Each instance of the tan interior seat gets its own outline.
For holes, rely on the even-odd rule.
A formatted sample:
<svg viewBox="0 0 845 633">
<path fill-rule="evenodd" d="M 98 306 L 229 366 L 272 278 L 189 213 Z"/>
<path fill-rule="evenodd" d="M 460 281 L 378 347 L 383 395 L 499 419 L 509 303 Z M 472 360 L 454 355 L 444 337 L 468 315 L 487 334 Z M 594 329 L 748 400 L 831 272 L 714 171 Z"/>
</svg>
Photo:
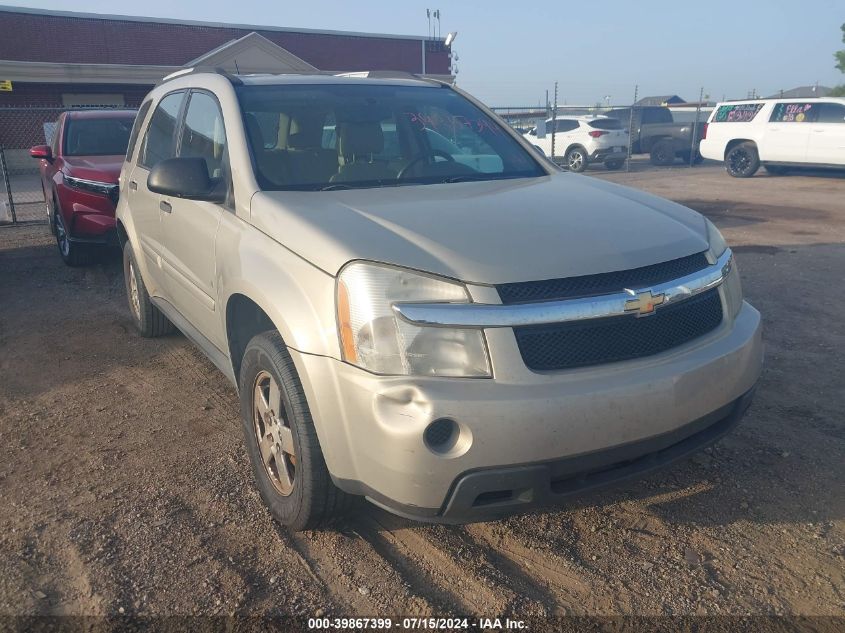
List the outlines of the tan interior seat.
<svg viewBox="0 0 845 633">
<path fill-rule="evenodd" d="M 331 178 L 331 182 L 345 182 L 379 180 L 394 180 L 397 175 L 396 171 L 388 167 L 386 163 L 373 160 L 374 155 L 381 153 L 384 148 L 384 136 L 381 126 L 378 122 L 355 122 L 338 125 L 338 152 L 345 162 L 339 169 L 338 173 Z"/>
</svg>

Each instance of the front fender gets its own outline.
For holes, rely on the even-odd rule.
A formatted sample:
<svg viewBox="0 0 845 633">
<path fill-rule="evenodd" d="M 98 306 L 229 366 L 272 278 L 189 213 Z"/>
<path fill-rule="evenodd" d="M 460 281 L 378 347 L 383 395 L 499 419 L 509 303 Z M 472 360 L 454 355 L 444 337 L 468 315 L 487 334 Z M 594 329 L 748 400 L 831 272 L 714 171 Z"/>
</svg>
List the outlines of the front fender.
<svg viewBox="0 0 845 633">
<path fill-rule="evenodd" d="M 222 325 L 225 331 L 226 306 L 234 295 L 243 295 L 259 306 L 271 320 L 288 346 L 304 353 L 339 358 L 339 345 L 335 317 L 335 279 L 234 215 L 226 214 L 221 222 L 216 241 L 218 269 L 217 273 Z"/>
</svg>

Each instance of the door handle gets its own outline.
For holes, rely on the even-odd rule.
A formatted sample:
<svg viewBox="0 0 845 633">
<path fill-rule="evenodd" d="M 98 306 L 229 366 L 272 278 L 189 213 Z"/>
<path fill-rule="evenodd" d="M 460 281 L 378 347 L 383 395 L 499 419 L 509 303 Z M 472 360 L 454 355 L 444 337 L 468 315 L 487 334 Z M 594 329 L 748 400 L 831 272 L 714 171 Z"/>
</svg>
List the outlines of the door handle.
<svg viewBox="0 0 845 633">
<path fill-rule="evenodd" d="M 161 211 L 168 213 L 172 213 L 172 207 L 170 203 L 166 201 L 161 201 L 160 203 L 160 207 Z"/>
<path fill-rule="evenodd" d="M 136 181 L 131 181 L 130 180 L 129 185 L 130 190 L 135 191 L 137 191 L 138 186 Z"/>
</svg>

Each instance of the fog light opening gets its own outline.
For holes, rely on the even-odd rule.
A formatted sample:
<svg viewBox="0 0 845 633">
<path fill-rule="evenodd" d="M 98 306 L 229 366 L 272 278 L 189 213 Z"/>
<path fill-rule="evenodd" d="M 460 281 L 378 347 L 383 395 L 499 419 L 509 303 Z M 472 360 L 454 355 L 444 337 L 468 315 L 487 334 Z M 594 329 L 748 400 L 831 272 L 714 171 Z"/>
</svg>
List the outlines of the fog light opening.
<svg viewBox="0 0 845 633">
<path fill-rule="evenodd" d="M 446 418 L 440 418 L 430 423 L 426 428 L 423 435 L 424 441 L 429 450 L 439 454 L 444 454 L 449 452 L 456 444 L 460 434 L 460 430 L 458 424 L 453 420 Z"/>
</svg>

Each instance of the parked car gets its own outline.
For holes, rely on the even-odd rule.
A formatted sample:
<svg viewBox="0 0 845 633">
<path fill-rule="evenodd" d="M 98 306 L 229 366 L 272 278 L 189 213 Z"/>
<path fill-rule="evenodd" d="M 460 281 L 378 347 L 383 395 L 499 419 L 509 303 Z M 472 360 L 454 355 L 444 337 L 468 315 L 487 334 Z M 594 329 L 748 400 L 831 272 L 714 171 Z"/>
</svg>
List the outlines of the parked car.
<svg viewBox="0 0 845 633">
<path fill-rule="evenodd" d="M 627 128 L 630 124 L 630 132 L 632 136 L 632 154 L 649 153 L 652 164 L 664 166 L 673 164 L 679 158 L 689 164 L 694 130 L 696 139 L 696 147 L 693 159 L 697 162 L 701 160 L 698 151 L 698 143 L 703 135 L 704 120 L 697 125 L 693 122 L 675 122 L 671 110 L 662 106 L 634 106 L 633 111 L 633 123 L 631 123 L 631 108 L 621 108 L 613 109 L 605 113 L 607 116 L 619 119 Z"/>
<path fill-rule="evenodd" d="M 118 180 L 136 113 L 131 110 L 86 110 L 62 113 L 56 123 L 51 144 L 36 146 L 30 149 L 30 155 L 38 160 L 42 186 L 50 228 L 56 239 L 60 255 L 66 264 L 74 266 L 88 263 L 97 248 L 110 242 L 115 243 L 115 205 L 118 194 Z"/>
<path fill-rule="evenodd" d="M 724 161 L 727 173 L 735 177 L 749 177 L 755 175 L 761 164 L 769 173 L 782 174 L 791 167 L 811 166 L 839 168 L 845 167 L 845 98 L 828 98 L 807 99 L 774 99 L 719 103 L 711 115 L 701 145 L 701 152 L 704 157 Z"/>
<path fill-rule="evenodd" d="M 555 159 L 561 161 L 570 171 L 583 172 L 590 163 L 598 162 L 603 163 L 607 169 L 614 170 L 621 168 L 627 157 L 627 149 L 629 138 L 627 131 L 618 119 L 601 116 L 568 116 L 545 121 L 545 135 L 539 136 L 537 128 L 533 128 L 525 135 L 527 141 L 542 150 L 547 157 L 552 158 L 552 131 L 556 129 L 555 138 Z"/>
<path fill-rule="evenodd" d="M 561 501 L 572 493 L 642 473 L 712 443 L 736 423 L 748 406 L 763 363 L 759 313 L 744 301 L 732 253 L 715 226 L 693 210 L 639 191 L 559 171 L 476 99 L 453 87 L 429 80 L 290 75 L 244 76 L 185 71 L 161 83 L 145 98 L 136 124 L 140 141 L 128 149 L 117 212 L 130 314 L 140 334 L 150 337 L 181 329 L 238 388 L 246 447 L 262 498 L 277 521 L 297 530 L 334 517 L 355 494 L 404 517 L 433 522 L 472 522 Z M 483 172 L 430 143 L 430 130 L 449 139 L 459 127 L 467 137 L 460 145 L 499 158 L 498 170 Z M 384 130 L 399 135 L 389 151 Z"/>
</svg>

